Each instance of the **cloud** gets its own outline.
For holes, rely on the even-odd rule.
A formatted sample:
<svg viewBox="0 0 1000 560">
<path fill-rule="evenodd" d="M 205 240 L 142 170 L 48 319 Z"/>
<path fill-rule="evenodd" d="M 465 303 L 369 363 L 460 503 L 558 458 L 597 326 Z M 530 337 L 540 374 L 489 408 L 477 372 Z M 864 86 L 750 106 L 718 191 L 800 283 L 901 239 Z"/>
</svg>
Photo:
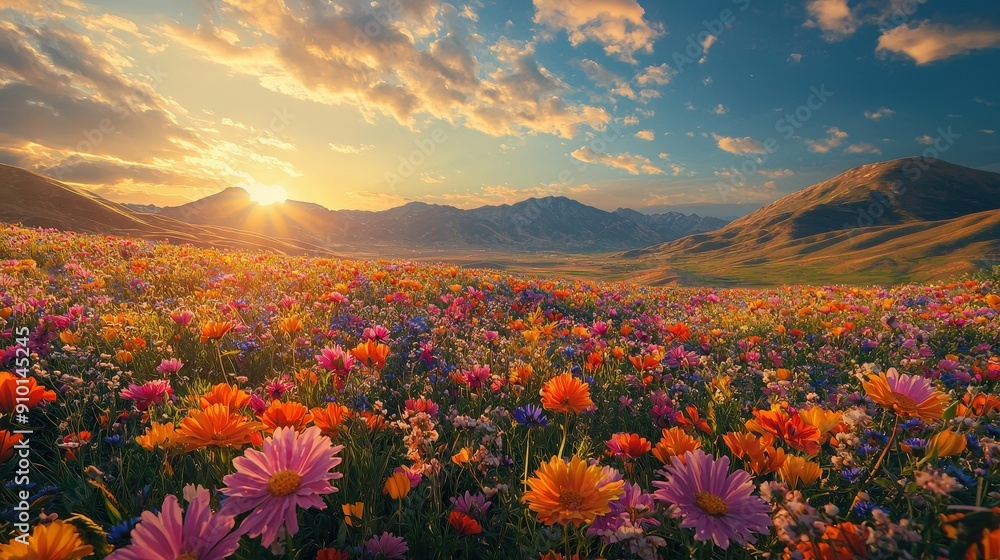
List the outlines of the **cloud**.
<svg viewBox="0 0 1000 560">
<path fill-rule="evenodd" d="M 936 61 L 943 60 L 977 50 L 996 48 L 1000 47 L 1000 27 L 985 27 L 958 26 L 947 24 L 934 24 L 924 20 L 916 25 L 902 25 L 884 32 L 879 38 L 876 53 L 895 53 L 907 56 L 919 65 L 928 64 Z"/>
<path fill-rule="evenodd" d="M 991 129 L 981 129 L 980 132 L 986 134 L 991 135 L 995 133 L 995 131 Z"/>
<path fill-rule="evenodd" d="M 758 173 L 770 179 L 774 179 L 793 176 L 794 172 L 790 169 L 786 169 L 768 170 L 759 170 Z"/>
<path fill-rule="evenodd" d="M 926 145 L 930 145 L 934 143 L 935 138 L 930 135 L 926 134 L 921 136 L 916 137 L 915 139 L 919 144 Z"/>
<path fill-rule="evenodd" d="M 635 82 L 641 86 L 664 85 L 668 84 L 673 77 L 677 75 L 677 71 L 665 63 L 655 66 L 648 66 L 636 75 Z"/>
<path fill-rule="evenodd" d="M 385 10 L 362 2 L 338 4 L 310 3 L 307 13 L 279 2 L 260 3 L 249 0 L 230 0 L 221 15 L 213 14 L 194 27 L 176 23 L 163 28 L 182 46 L 231 73 L 256 79 L 262 87 L 295 98 L 328 105 L 355 106 L 366 120 L 374 124 L 384 116 L 414 130 L 431 118 L 496 136 L 542 133 L 571 138 L 585 129 L 602 130 L 612 117 L 604 108 L 572 101 L 574 90 L 537 60 L 534 43 L 502 38 L 489 46 L 452 5 L 431 0 L 402 1 L 402 10 Z M 479 61 L 485 52 L 491 60 L 488 66 Z"/>
<path fill-rule="evenodd" d="M 356 146 L 344 144 L 329 143 L 329 147 L 336 152 L 343 154 L 359 154 L 375 147 L 374 145 L 366 144 L 360 144 Z"/>
<path fill-rule="evenodd" d="M 654 41 L 664 34 L 663 25 L 645 20 L 645 11 L 636 0 L 576 0 L 569 2 L 562 0 L 533 0 L 535 11 L 534 22 L 550 30 L 566 32 L 573 47 L 589 41 L 603 45 L 605 53 L 626 62 L 635 63 L 634 54 L 639 53 L 652 54 Z"/>
<path fill-rule="evenodd" d="M 714 133 L 711 136 L 716 140 L 718 148 L 726 152 L 739 155 L 746 154 L 762 154 L 766 153 L 766 149 L 762 143 L 748 136 L 743 138 L 722 136 Z"/>
<path fill-rule="evenodd" d="M 827 129 L 827 138 L 819 140 L 813 140 L 807 139 L 805 142 L 809 150 L 816 153 L 828 153 L 833 149 L 840 146 L 849 135 L 836 127 L 831 127 Z"/>
<path fill-rule="evenodd" d="M 882 106 L 874 111 L 865 111 L 864 115 L 866 119 L 874 120 L 878 120 L 892 116 L 894 113 L 894 111 L 886 107 Z"/>
<path fill-rule="evenodd" d="M 579 64 L 581 68 L 590 80 L 599 85 L 607 89 L 609 93 L 632 99 L 636 99 L 636 94 L 625 79 L 609 71 L 593 60 L 583 59 Z"/>
<path fill-rule="evenodd" d="M 838 41 L 853 34 L 860 24 L 854 10 L 848 6 L 848 0 L 810 0 L 806 6 L 810 18 L 806 23 L 806 27 L 817 27 L 822 30 L 824 39 L 830 42 Z"/>
<path fill-rule="evenodd" d="M 626 153 L 615 155 L 595 151 L 589 147 L 582 147 L 569 154 L 576 159 L 584 162 L 604 165 L 625 171 L 633 175 L 645 174 L 650 175 L 665 173 L 662 169 L 656 166 L 646 157 L 639 155 L 634 155 Z"/>
<path fill-rule="evenodd" d="M 850 145 L 844 150 L 844 154 L 870 154 L 879 155 L 882 153 L 880 149 L 869 143 L 859 143 Z"/>
<path fill-rule="evenodd" d="M 803 56 L 801 53 L 791 53 L 788 58 L 787 61 L 791 63 L 796 64 L 801 63 Z"/>
<path fill-rule="evenodd" d="M 714 108 L 713 113 L 717 115 L 724 115 L 728 113 L 728 109 L 724 105 L 720 103 Z"/>
<path fill-rule="evenodd" d="M 654 131 L 650 130 L 643 130 L 636 133 L 635 136 L 637 138 L 648 141 L 653 141 L 655 137 Z"/>
</svg>

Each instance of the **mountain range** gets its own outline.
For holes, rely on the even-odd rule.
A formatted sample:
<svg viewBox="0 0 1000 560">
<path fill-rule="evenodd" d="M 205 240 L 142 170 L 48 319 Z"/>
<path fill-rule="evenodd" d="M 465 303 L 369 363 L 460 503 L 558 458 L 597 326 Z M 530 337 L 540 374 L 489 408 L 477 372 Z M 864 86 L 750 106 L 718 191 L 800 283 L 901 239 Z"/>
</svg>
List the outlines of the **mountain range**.
<svg viewBox="0 0 1000 560">
<path fill-rule="evenodd" d="M 398 248 L 449 248 L 444 257 L 474 254 L 527 254 L 534 251 L 562 252 L 569 267 L 599 274 L 605 271 L 647 284 L 772 285 L 787 283 L 885 283 L 949 278 L 1000 262 L 1000 174 L 966 168 L 939 160 L 915 157 L 861 166 L 787 196 L 732 222 L 679 213 L 645 214 L 624 208 L 609 213 L 563 197 L 532 198 L 518 203 L 469 209 L 415 202 L 384 211 L 334 211 L 312 203 L 293 201 L 260 206 L 243 189 L 232 188 L 178 207 L 120 205 L 21 168 L 0 164 L 0 221 L 89 233 L 112 234 L 203 246 L 264 250 L 310 255 L 399 255 Z"/>
<path fill-rule="evenodd" d="M 861 277 L 873 283 L 946 278 L 987 266 L 1000 265 L 1000 174 L 962 167 L 937 159 L 913 157 L 861 166 L 780 199 L 717 230 L 622 254 L 643 263 L 649 271 L 644 279 L 651 283 L 675 281 L 673 272 L 680 271 L 711 283 L 774 284 L 776 279 L 789 282 L 829 282 Z"/>
<path fill-rule="evenodd" d="M 210 196 L 181 206 L 156 209 L 146 206 L 131 208 L 141 212 L 156 212 L 160 215 L 193 224 L 231 227 L 328 247 L 392 245 L 485 248 L 512 250 L 558 250 L 578 252 L 618 250 L 644 247 L 719 228 L 728 223 L 721 219 L 671 212 L 649 215 L 627 209 L 607 212 L 564 197 L 531 198 L 514 204 L 462 209 L 450 206 L 413 202 L 384 211 L 330 210 L 316 204 L 289 200 L 281 203 L 262 206 L 253 201 L 245 189 L 232 187 Z"/>
</svg>

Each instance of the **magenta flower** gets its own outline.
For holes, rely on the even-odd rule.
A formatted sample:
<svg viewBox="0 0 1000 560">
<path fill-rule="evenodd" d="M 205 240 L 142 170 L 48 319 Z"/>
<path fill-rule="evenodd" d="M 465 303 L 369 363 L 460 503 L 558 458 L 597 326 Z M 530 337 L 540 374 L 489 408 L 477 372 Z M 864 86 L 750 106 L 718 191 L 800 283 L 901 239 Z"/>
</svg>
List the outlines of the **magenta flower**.
<svg viewBox="0 0 1000 560">
<path fill-rule="evenodd" d="M 770 506 L 760 498 L 752 495 L 754 487 L 750 475 L 745 471 L 739 469 L 729 474 L 729 457 L 716 459 L 700 450 L 686 452 L 683 461 L 678 457 L 671 457 L 672 466 L 666 466 L 662 472 L 668 480 L 652 482 L 658 489 L 654 494 L 654 498 L 677 506 L 671 515 L 675 517 L 682 517 L 681 528 L 695 528 L 695 539 L 703 541 L 712 540 L 723 549 L 728 548 L 731 540 L 738 544 L 755 543 L 757 538 L 751 532 L 763 533 L 768 532 L 771 525 Z"/>
<path fill-rule="evenodd" d="M 363 329 L 362 338 L 366 340 L 371 340 L 379 342 L 388 342 L 390 338 L 390 333 L 384 326 L 375 325 L 374 327 L 370 327 Z"/>
<path fill-rule="evenodd" d="M 161 404 L 166 396 L 174 394 L 168 380 L 153 380 L 141 385 L 136 384 L 132 384 L 120 394 L 122 398 L 135 401 L 137 410 L 145 411 L 153 404 Z"/>
<path fill-rule="evenodd" d="M 403 537 L 397 537 L 391 533 L 386 532 L 378 536 L 372 538 L 365 543 L 365 548 L 373 555 L 381 554 L 388 560 L 404 558 L 408 548 Z"/>
<path fill-rule="evenodd" d="M 184 365 L 182 361 L 176 358 L 172 358 L 168 360 L 166 359 L 161 360 L 160 365 L 156 368 L 158 372 L 168 375 L 171 374 L 176 374 Z"/>
<path fill-rule="evenodd" d="M 171 317 L 174 322 L 179 326 L 188 326 L 192 321 L 194 317 L 193 313 L 187 310 L 181 310 L 171 313 Z"/>
<path fill-rule="evenodd" d="M 653 516 L 657 513 L 653 494 L 644 493 L 639 484 L 625 483 L 623 487 L 625 493 L 618 499 L 610 503 L 611 511 L 606 514 L 595 519 L 593 523 L 587 529 L 587 536 L 599 536 L 608 544 L 617 542 L 637 533 L 642 533 L 648 526 L 661 524 Z"/>
<path fill-rule="evenodd" d="M 277 427 L 272 436 L 264 441 L 262 451 L 248 449 L 232 462 L 236 472 L 223 477 L 225 487 L 220 491 L 227 496 L 222 512 L 237 514 L 252 511 L 240 528 L 251 537 L 262 535 L 262 545 L 268 547 L 275 541 L 283 528 L 290 537 L 298 532 L 297 508 L 327 508 L 322 496 L 337 491 L 330 481 L 343 477 L 341 473 L 330 472 L 342 461 L 336 455 L 344 446 L 332 446 L 329 438 L 321 435 L 320 429 L 314 426 L 299 434 L 292 428 Z"/>
<path fill-rule="evenodd" d="M 233 515 L 212 512 L 210 508 L 210 494 L 206 488 L 189 486 L 185 488 L 185 497 L 194 492 L 183 517 L 177 498 L 172 495 L 167 496 L 158 514 L 148 511 L 142 513 L 141 522 L 131 531 L 131 545 L 115 550 L 107 560 L 174 560 L 178 558 L 196 558 L 200 560 L 224 560 L 238 549 L 242 531 L 232 532 L 235 522 Z"/>
<path fill-rule="evenodd" d="M 346 351 L 339 345 L 336 345 L 332 348 L 328 347 L 322 349 L 320 354 L 315 356 L 319 365 L 325 369 L 335 373 L 343 375 L 350 372 L 355 362 L 355 358 L 351 353 Z"/>
</svg>

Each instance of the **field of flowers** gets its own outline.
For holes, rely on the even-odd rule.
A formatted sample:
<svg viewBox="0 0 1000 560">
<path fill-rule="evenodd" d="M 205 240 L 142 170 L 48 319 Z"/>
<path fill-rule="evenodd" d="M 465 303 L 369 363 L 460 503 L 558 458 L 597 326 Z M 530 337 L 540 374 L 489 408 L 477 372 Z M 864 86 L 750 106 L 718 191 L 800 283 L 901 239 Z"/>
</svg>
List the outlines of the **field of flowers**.
<svg viewBox="0 0 1000 560">
<path fill-rule="evenodd" d="M 1000 288 L 989 278 L 887 288 L 791 287 L 767 290 L 662 289 L 631 285 L 525 278 L 496 272 L 402 262 L 357 262 L 220 251 L 4 226 L 0 235 L 0 451 L 0 557 L 7 559 L 162 559 L 166 560 L 396 558 L 997 558 L 1000 553 L 1000 396 Z"/>
</svg>

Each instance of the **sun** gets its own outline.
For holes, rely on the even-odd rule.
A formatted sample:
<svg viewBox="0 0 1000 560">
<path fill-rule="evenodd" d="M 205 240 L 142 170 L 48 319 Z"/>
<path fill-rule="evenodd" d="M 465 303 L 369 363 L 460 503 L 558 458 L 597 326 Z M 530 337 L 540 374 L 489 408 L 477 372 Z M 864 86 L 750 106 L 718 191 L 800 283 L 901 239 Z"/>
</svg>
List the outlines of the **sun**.
<svg viewBox="0 0 1000 560">
<path fill-rule="evenodd" d="M 277 185 L 273 185 L 255 184 L 246 188 L 251 200 L 263 206 L 287 201 L 287 192 L 285 188 Z"/>
</svg>

